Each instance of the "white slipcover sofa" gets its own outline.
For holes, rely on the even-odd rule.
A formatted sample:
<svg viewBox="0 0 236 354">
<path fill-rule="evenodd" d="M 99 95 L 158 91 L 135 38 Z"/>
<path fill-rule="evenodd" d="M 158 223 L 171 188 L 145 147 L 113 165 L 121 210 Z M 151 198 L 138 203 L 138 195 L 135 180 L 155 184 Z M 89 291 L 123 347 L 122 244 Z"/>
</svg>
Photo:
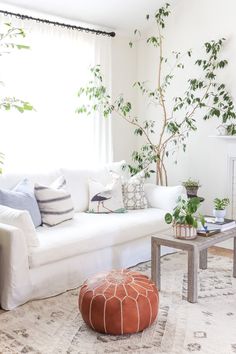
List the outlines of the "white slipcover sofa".
<svg viewBox="0 0 236 354">
<path fill-rule="evenodd" d="M 97 272 L 118 268 L 129 267 L 150 259 L 151 250 L 150 245 L 150 236 L 167 228 L 164 219 L 165 212 L 173 208 L 177 198 L 182 192 L 182 187 L 161 187 L 150 184 L 145 185 L 145 191 L 149 204 L 149 209 L 133 210 L 123 214 L 93 214 L 85 213 L 88 207 L 88 178 L 98 178 L 106 181 L 111 166 L 91 170 L 85 169 L 70 170 L 63 168 L 53 172 L 42 174 L 9 174 L 0 176 L 0 188 L 11 189 L 23 178 L 27 177 L 33 182 L 49 185 L 60 175 L 65 175 L 68 190 L 71 194 L 75 209 L 75 215 L 73 219 L 53 227 L 40 227 L 36 229 L 39 242 L 39 246 L 30 248 L 27 245 L 26 236 L 20 228 L 1 223 L 0 228 L 0 304 L 3 309 L 10 310 L 30 300 L 49 297 L 79 286 L 89 276 Z M 120 166 L 116 163 L 112 166 L 116 168 Z"/>
</svg>

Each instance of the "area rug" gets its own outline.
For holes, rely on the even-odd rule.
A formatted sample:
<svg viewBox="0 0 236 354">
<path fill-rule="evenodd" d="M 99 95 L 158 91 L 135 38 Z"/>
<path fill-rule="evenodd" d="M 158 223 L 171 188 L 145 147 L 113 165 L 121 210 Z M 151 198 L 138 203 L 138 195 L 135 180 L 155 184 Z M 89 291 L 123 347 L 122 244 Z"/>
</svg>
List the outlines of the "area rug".
<svg viewBox="0 0 236 354">
<path fill-rule="evenodd" d="M 197 304 L 190 304 L 186 300 L 187 277 L 186 273 L 187 259 L 185 253 L 181 252 L 162 257 L 162 290 L 160 294 L 160 306 L 158 318 L 152 326 L 141 333 L 132 335 L 116 336 L 105 335 L 94 332 L 85 325 L 77 309 L 77 302 L 78 290 L 73 290 L 52 298 L 30 302 L 12 311 L 0 313 L 0 353 L 5 354 L 33 353 L 42 354 L 89 354 L 112 353 L 149 353 L 187 354 L 185 353 L 225 354 L 236 353 L 236 281 L 232 276 L 232 260 L 226 257 L 209 255 L 209 266 L 207 270 L 199 271 L 199 299 Z M 150 276 L 150 262 L 146 262 L 133 268 Z"/>
</svg>

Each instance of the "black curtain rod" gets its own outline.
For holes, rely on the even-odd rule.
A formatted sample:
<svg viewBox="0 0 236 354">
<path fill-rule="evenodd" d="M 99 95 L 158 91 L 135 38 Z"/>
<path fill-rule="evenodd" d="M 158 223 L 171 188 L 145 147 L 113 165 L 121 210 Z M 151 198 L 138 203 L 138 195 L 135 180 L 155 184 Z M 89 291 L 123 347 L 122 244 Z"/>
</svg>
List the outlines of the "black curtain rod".
<svg viewBox="0 0 236 354">
<path fill-rule="evenodd" d="M 59 26 L 75 30 L 83 31 L 88 33 L 89 32 L 93 33 L 97 35 L 101 35 L 106 36 L 115 37 L 115 32 L 108 32 L 85 27 L 72 25 L 54 21 L 46 20 L 48 19 L 36 18 L 31 16 L 19 14 L 7 11 L 1 10 L 0 9 L 0 13 L 1 13 L 5 15 L 13 16 L 22 19 L 31 20 L 48 24 L 52 24 L 55 26 Z"/>
</svg>

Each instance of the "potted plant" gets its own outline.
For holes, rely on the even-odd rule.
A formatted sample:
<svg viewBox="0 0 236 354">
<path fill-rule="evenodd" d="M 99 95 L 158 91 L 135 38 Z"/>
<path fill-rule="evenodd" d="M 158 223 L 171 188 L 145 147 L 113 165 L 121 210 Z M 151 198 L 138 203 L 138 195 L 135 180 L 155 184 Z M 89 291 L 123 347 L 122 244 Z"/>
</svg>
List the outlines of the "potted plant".
<svg viewBox="0 0 236 354">
<path fill-rule="evenodd" d="M 219 198 L 215 198 L 214 201 L 214 205 L 213 214 L 215 217 L 215 221 L 218 222 L 224 222 L 224 218 L 226 213 L 226 208 L 230 203 L 230 202 L 229 198 L 225 198 L 221 199 Z"/>
<path fill-rule="evenodd" d="M 201 202 L 200 198 L 196 197 L 191 198 L 187 200 L 181 197 L 178 200 L 177 206 L 174 208 L 173 213 L 167 213 L 165 216 L 165 220 L 167 224 L 172 224 L 175 230 L 175 237 L 182 239 L 193 239 L 197 237 L 197 233 L 198 219 L 194 215 L 199 207 Z M 202 225 L 204 225 L 205 221 L 203 217 L 199 214 Z"/>
<path fill-rule="evenodd" d="M 199 183 L 199 181 L 192 180 L 190 177 L 187 181 L 182 182 L 182 184 L 186 189 L 187 195 L 189 198 L 194 197 L 198 196 L 197 195 L 198 189 L 202 186 Z"/>
</svg>

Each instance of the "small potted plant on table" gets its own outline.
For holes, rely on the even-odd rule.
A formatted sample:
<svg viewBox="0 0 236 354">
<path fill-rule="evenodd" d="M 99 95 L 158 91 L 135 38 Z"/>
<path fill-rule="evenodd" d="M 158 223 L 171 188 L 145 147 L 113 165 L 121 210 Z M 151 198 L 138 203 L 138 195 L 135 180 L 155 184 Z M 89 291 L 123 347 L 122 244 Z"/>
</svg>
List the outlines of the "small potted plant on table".
<svg viewBox="0 0 236 354">
<path fill-rule="evenodd" d="M 182 239 L 193 239 L 197 237 L 197 233 L 198 221 L 197 217 L 194 215 L 199 207 L 201 202 L 200 198 L 196 197 L 191 198 L 187 200 L 180 197 L 177 205 L 174 209 L 172 214 L 168 212 L 165 216 L 165 220 L 167 224 L 172 224 L 175 231 L 175 237 Z M 205 221 L 203 217 L 199 213 L 201 223 L 204 225 Z"/>
<path fill-rule="evenodd" d="M 224 218 L 226 213 L 226 208 L 230 203 L 230 202 L 229 198 L 225 198 L 221 199 L 219 198 L 215 198 L 214 201 L 214 205 L 213 214 L 215 217 L 215 221 L 218 222 L 224 222 Z"/>
<path fill-rule="evenodd" d="M 187 181 L 182 182 L 182 184 L 186 189 L 187 195 L 189 198 L 196 197 L 197 195 L 198 189 L 202 186 L 199 183 L 199 181 L 192 180 L 190 177 Z"/>
</svg>

